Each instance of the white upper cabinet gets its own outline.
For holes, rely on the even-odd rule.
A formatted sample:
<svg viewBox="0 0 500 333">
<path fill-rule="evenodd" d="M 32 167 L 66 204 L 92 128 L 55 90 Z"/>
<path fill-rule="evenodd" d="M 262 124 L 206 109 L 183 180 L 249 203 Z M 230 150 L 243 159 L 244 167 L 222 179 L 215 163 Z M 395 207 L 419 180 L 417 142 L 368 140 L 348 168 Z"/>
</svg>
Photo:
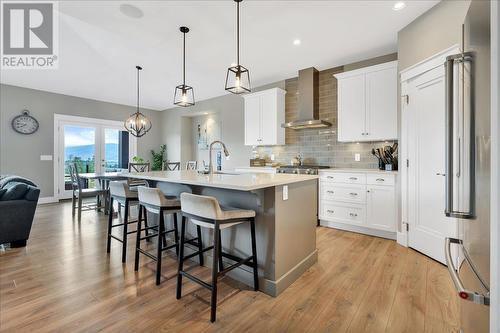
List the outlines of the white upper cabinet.
<svg viewBox="0 0 500 333">
<path fill-rule="evenodd" d="M 285 144 L 285 130 L 280 126 L 285 120 L 285 97 L 286 91 L 279 88 L 274 88 L 266 90 L 244 95 L 244 109 L 245 131 L 245 145 L 281 145 Z"/>
<path fill-rule="evenodd" d="M 397 139 L 397 61 L 386 63 L 347 72 L 341 73 L 335 75 L 338 81 L 338 141 L 344 142 L 361 141 L 375 141 Z"/>
</svg>

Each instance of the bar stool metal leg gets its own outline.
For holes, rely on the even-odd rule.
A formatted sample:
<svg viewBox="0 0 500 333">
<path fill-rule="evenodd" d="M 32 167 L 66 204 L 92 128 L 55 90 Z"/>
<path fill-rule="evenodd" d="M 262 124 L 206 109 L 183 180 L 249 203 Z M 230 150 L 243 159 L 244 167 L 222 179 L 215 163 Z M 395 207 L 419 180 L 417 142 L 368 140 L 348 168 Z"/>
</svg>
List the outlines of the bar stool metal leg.
<svg viewBox="0 0 500 333">
<path fill-rule="evenodd" d="M 223 271 L 224 269 L 222 255 L 222 244 L 221 235 L 221 231 L 219 231 L 219 236 L 218 240 L 219 244 L 218 258 L 219 264 L 219 272 Z"/>
<path fill-rule="evenodd" d="M 178 267 L 177 284 L 176 295 L 176 299 L 180 299 L 182 294 L 182 276 L 181 272 L 183 271 L 184 253 L 185 228 L 186 222 L 186 217 L 182 216 L 181 226 L 180 247 L 179 252 Z"/>
<path fill-rule="evenodd" d="M 144 208 L 140 204 L 139 207 L 138 220 L 136 236 L 136 241 L 135 258 L 134 271 L 138 271 L 139 263 L 139 256 L 140 240 L 141 236 L 142 220 L 142 213 Z"/>
<path fill-rule="evenodd" d="M 259 290 L 258 269 L 257 257 L 256 250 L 255 219 L 256 218 L 252 218 L 250 223 L 251 231 L 252 252 L 252 256 L 254 280 L 254 290 L 257 291 Z"/>
<path fill-rule="evenodd" d="M 111 239 L 112 226 L 113 208 L 113 199 L 111 196 L 110 201 L 110 213 L 108 217 L 108 226 L 107 245 L 107 253 L 110 253 Z"/>
<path fill-rule="evenodd" d="M 218 269 L 218 265 L 220 249 L 220 230 L 218 221 L 214 221 L 214 247 L 213 252 L 212 275 L 211 298 L 211 312 L 210 321 L 215 323 L 216 317 L 217 295 L 217 285 Z"/>
<path fill-rule="evenodd" d="M 126 261 L 127 242 L 128 224 L 129 214 L 129 210 L 130 206 L 128 200 L 125 200 L 125 210 L 123 226 L 122 250 L 122 263 L 125 263 Z M 109 215 L 112 216 L 112 214 Z"/>
<path fill-rule="evenodd" d="M 204 264 L 203 251 L 203 247 L 201 233 L 201 228 L 198 224 L 197 227 L 197 235 L 198 241 L 197 239 L 198 244 L 199 258 L 199 262 L 200 266 L 203 266 Z M 184 215 L 182 218 L 185 219 Z M 183 236 L 181 236 L 181 240 Z"/>
<path fill-rule="evenodd" d="M 178 258 L 179 256 L 179 239 L 178 228 L 178 224 L 177 213 L 175 213 L 174 212 L 173 217 L 174 236 L 174 237 L 176 245 L 175 247 L 176 249 L 176 254 Z"/>
<path fill-rule="evenodd" d="M 156 281 L 156 285 L 160 285 L 161 275 L 162 252 L 163 245 L 162 247 L 163 241 L 166 246 L 166 241 L 164 233 L 164 214 L 163 210 L 160 209 L 160 215 L 158 227 L 158 239 L 157 250 L 157 254 Z"/>
</svg>

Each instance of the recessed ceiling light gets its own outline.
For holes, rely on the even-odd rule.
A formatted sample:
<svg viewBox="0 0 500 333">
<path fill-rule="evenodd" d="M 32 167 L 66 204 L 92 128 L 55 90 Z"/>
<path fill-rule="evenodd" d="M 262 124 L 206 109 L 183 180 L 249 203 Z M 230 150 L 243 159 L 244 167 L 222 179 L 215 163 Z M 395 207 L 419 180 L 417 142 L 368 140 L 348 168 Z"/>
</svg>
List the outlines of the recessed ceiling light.
<svg viewBox="0 0 500 333">
<path fill-rule="evenodd" d="M 393 6 L 393 10 L 397 11 L 402 9 L 406 7 L 406 3 L 402 1 L 400 1 L 396 2 Z"/>
<path fill-rule="evenodd" d="M 300 39 L 296 39 L 294 40 L 293 41 L 293 45 L 297 46 L 301 44 L 301 40 Z"/>
<path fill-rule="evenodd" d="M 137 18 L 142 18 L 144 15 L 143 11 L 139 8 L 135 6 L 128 4 L 123 4 L 121 5 L 120 6 L 120 10 L 124 15 L 129 17 L 139 19 Z"/>
</svg>

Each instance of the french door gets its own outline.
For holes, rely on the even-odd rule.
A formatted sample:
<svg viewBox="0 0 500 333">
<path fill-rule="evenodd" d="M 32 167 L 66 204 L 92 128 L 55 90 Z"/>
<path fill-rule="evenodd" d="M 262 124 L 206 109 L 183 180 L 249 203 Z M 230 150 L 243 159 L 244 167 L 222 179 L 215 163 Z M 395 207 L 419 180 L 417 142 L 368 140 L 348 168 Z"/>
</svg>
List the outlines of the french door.
<svg viewBox="0 0 500 333">
<path fill-rule="evenodd" d="M 55 120 L 55 151 L 54 176 L 55 196 L 60 199 L 71 198 L 71 186 L 69 168 L 69 164 L 75 164 L 79 173 L 95 173 L 119 171 L 128 168 L 129 160 L 136 155 L 136 138 L 132 136 L 123 128 L 123 123 L 121 122 L 79 117 L 56 115 Z M 90 187 L 97 186 L 92 179 L 86 185 Z"/>
</svg>

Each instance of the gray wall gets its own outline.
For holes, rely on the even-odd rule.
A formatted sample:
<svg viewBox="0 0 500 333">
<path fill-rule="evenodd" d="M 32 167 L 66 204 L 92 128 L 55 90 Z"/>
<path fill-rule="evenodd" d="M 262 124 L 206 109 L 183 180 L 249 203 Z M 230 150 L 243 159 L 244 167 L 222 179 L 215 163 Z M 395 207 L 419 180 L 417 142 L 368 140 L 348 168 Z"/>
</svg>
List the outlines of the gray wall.
<svg viewBox="0 0 500 333">
<path fill-rule="evenodd" d="M 41 197 L 50 197 L 54 195 L 53 182 L 53 161 L 40 161 L 40 155 L 53 155 L 54 135 L 54 114 L 61 114 L 113 120 L 124 120 L 135 111 L 133 107 L 52 93 L 2 84 L 0 90 L 0 174 L 16 174 L 30 178 L 41 187 Z M 138 155 L 150 160 L 150 149 L 157 148 L 161 141 L 161 121 L 160 112 L 149 110 L 141 110 L 152 120 L 153 128 L 148 134 L 138 140 Z M 39 122 L 39 130 L 31 135 L 22 135 L 15 132 L 11 127 L 11 119 L 19 114 L 24 109 L 28 109 Z"/>
<path fill-rule="evenodd" d="M 470 0 L 455 0 L 453 1 L 442 1 L 409 24 L 398 33 L 398 51 L 399 69 L 402 70 L 411 66 L 439 52 L 456 44 L 461 45 L 461 27 L 467 11 L 470 4 Z"/>
</svg>

